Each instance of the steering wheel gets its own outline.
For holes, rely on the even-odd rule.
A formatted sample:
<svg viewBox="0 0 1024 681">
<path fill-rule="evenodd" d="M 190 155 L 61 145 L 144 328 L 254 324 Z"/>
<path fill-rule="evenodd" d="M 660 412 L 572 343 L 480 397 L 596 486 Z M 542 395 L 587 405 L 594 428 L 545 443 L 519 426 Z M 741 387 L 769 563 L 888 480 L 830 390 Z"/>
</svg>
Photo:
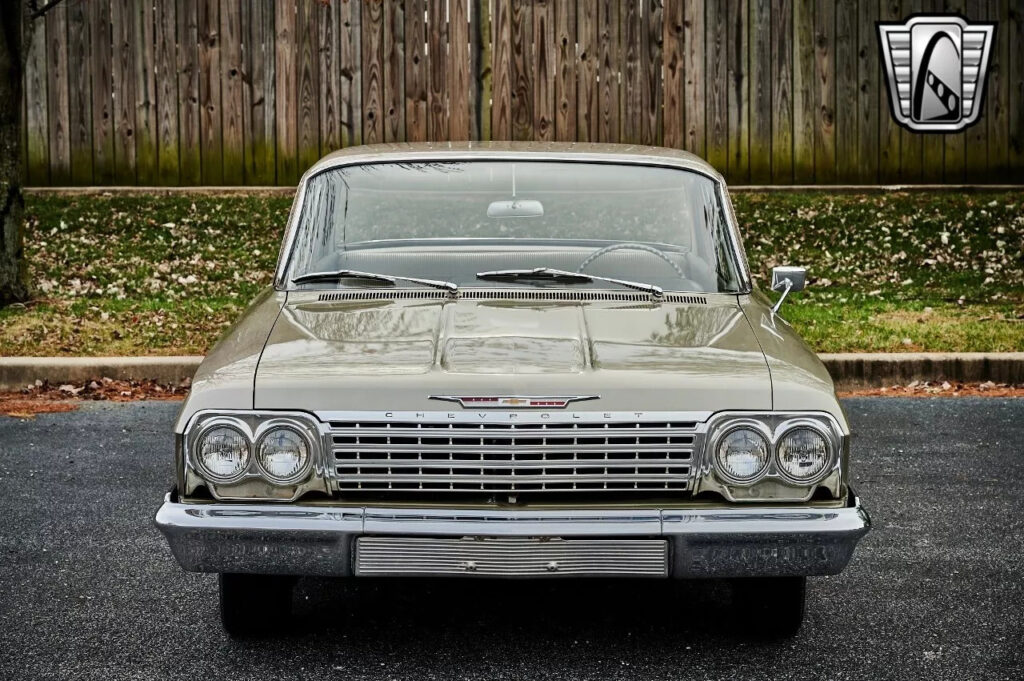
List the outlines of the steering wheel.
<svg viewBox="0 0 1024 681">
<path fill-rule="evenodd" d="M 653 254 L 671 266 L 681 279 L 687 278 L 679 266 L 668 257 L 669 256 L 659 249 L 642 244 L 630 242 L 624 242 L 611 245 L 598 249 L 592 253 L 580 263 L 576 270 L 577 273 L 583 273 L 585 268 L 594 261 L 610 252 L 623 249 L 632 250 L 637 250 Z"/>
</svg>

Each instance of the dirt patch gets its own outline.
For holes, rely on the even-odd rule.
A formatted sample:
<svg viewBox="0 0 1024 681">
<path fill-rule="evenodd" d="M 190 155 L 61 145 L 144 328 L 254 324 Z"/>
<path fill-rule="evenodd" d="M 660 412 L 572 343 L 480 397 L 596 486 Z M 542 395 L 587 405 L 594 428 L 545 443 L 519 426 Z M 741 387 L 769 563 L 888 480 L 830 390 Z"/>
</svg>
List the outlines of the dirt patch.
<svg viewBox="0 0 1024 681">
<path fill-rule="evenodd" d="M 31 418 L 38 414 L 75 411 L 82 401 L 97 400 L 121 402 L 144 400 L 182 400 L 188 393 L 191 383 L 187 381 L 177 386 L 162 385 L 154 381 L 127 381 L 105 378 L 85 384 L 64 384 L 56 386 L 37 381 L 35 385 L 19 391 L 0 392 L 0 414 L 18 418 Z"/>
<path fill-rule="evenodd" d="M 915 381 L 906 385 L 894 385 L 885 387 L 838 391 L 840 397 L 884 396 L 893 397 L 1024 397 L 1024 384 L 1016 385 L 990 382 L 975 382 L 971 383 L 943 381 L 939 382 Z"/>
</svg>

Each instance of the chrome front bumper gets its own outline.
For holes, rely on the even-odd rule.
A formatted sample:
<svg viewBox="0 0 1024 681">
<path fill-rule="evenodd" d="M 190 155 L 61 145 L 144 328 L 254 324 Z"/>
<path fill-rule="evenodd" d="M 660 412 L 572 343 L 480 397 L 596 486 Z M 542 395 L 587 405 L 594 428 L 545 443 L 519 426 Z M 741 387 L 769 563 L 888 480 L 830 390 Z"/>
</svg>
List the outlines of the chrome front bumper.
<svg viewBox="0 0 1024 681">
<path fill-rule="evenodd" d="M 845 508 L 777 507 L 739 507 L 712 509 L 589 510 L 457 510 L 368 507 L 346 508 L 308 505 L 193 503 L 174 502 L 169 493 L 154 519 L 183 569 L 191 571 L 300 575 L 353 576 L 363 574 L 464 574 L 468 576 L 567 576 L 547 548 L 536 553 L 546 569 L 503 573 L 477 570 L 473 550 L 488 546 L 488 538 L 546 541 L 565 540 L 566 560 L 590 556 L 572 554 L 572 546 L 591 547 L 602 537 L 615 549 L 630 543 L 613 540 L 652 539 L 667 547 L 667 559 L 660 575 L 680 578 L 823 575 L 839 573 L 848 563 L 858 540 L 870 530 L 870 518 L 856 497 Z M 370 570 L 357 559 L 357 539 L 361 538 L 435 538 L 439 559 L 445 551 L 457 551 L 440 569 L 429 559 L 422 571 L 379 569 Z M 650 572 L 623 570 L 619 564 L 614 571 L 576 572 L 585 575 L 651 576 Z M 429 558 L 431 543 L 418 542 L 418 559 Z M 495 541 L 500 557 L 504 542 Z"/>
</svg>

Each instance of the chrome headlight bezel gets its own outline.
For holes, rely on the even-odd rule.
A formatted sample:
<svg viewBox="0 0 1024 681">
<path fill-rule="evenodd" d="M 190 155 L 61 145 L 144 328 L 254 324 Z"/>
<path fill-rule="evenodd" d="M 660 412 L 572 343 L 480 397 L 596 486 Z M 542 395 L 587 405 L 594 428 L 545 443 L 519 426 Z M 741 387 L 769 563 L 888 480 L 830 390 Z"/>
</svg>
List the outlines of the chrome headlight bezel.
<svg viewBox="0 0 1024 681">
<path fill-rule="evenodd" d="M 191 458 L 197 472 L 204 478 L 213 483 L 225 485 L 236 483 L 245 477 L 252 465 L 253 459 L 253 445 L 247 435 L 247 428 L 244 422 L 230 418 L 214 419 L 203 423 L 196 433 L 193 439 L 195 456 Z M 217 429 L 228 429 L 236 431 L 246 441 L 247 453 L 244 464 L 235 474 L 228 476 L 222 476 L 213 472 L 203 463 L 202 458 L 198 453 L 205 437 Z"/>
<path fill-rule="evenodd" d="M 259 472 L 267 481 L 280 486 L 286 486 L 301 482 L 307 478 L 311 472 L 314 456 L 318 448 L 308 435 L 295 426 L 294 422 L 288 419 L 273 419 L 260 425 L 257 436 L 253 444 L 252 457 Z M 260 457 L 260 450 L 269 433 L 279 429 L 288 430 L 299 436 L 305 442 L 307 449 L 307 455 L 306 460 L 298 471 L 289 477 L 279 477 L 269 472 Z"/>
<path fill-rule="evenodd" d="M 780 478 L 784 479 L 794 484 L 803 486 L 816 484 L 822 480 L 834 466 L 838 454 L 838 443 L 833 441 L 832 434 L 817 421 L 810 419 L 799 418 L 786 421 L 775 430 L 775 439 L 772 449 L 772 458 Z M 799 478 L 789 473 L 782 464 L 779 451 L 784 438 L 792 432 L 801 429 L 805 429 L 816 433 L 824 439 L 827 447 L 826 459 L 820 471 L 814 475 L 807 478 Z"/>
<path fill-rule="evenodd" d="M 711 461 L 718 475 L 726 482 L 736 485 L 752 485 L 765 477 L 771 467 L 774 455 L 774 448 L 771 436 L 771 431 L 763 423 L 753 419 L 738 419 L 729 423 L 727 427 L 716 434 L 709 450 Z M 743 478 L 732 475 L 719 464 L 719 447 L 727 436 L 741 429 L 750 430 L 758 434 L 764 441 L 767 452 L 767 459 L 762 469 L 755 475 Z"/>
<path fill-rule="evenodd" d="M 217 500 L 293 501 L 309 491 L 331 492 L 330 478 L 333 470 L 326 461 L 331 449 L 329 427 L 309 413 L 236 410 L 207 410 L 196 413 L 190 420 L 181 438 L 182 493 L 187 497 L 203 487 Z M 249 446 L 248 465 L 238 474 L 228 479 L 211 476 L 196 456 L 201 437 L 212 429 L 221 426 L 230 427 L 242 433 Z M 270 429 L 284 427 L 296 432 L 304 440 L 309 452 L 308 460 L 300 471 L 286 479 L 273 476 L 263 469 L 258 460 L 258 446 Z"/>
<path fill-rule="evenodd" d="M 843 460 L 848 448 L 848 434 L 834 416 L 827 412 L 718 412 L 706 421 L 704 445 L 694 484 L 694 492 L 711 491 L 720 493 L 730 501 L 781 501 L 804 502 L 811 498 L 818 487 L 827 487 L 835 499 L 840 497 L 845 472 Z M 759 475 L 749 479 L 737 479 L 717 464 L 717 450 L 722 438 L 738 427 L 754 427 L 766 437 L 770 448 L 769 463 Z M 779 462 L 779 445 L 787 433 L 799 428 L 808 428 L 824 437 L 828 450 L 828 460 L 815 476 L 802 480 L 787 473 Z"/>
</svg>

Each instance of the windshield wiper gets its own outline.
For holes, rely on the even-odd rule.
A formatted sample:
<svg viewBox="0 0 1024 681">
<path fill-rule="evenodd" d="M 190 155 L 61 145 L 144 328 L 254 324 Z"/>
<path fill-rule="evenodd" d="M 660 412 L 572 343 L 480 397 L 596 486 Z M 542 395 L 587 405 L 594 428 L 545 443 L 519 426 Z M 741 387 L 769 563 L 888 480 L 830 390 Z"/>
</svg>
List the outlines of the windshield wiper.
<svg viewBox="0 0 1024 681">
<path fill-rule="evenodd" d="M 384 282 L 394 285 L 399 281 L 408 282 L 438 289 L 446 290 L 453 295 L 458 294 L 458 285 L 452 282 L 413 277 L 400 276 L 344 269 L 342 270 L 314 272 L 301 275 L 292 279 L 293 283 L 300 284 L 321 281 L 332 281 L 346 279 L 363 279 Z"/>
<path fill-rule="evenodd" d="M 515 269 L 480 272 L 476 274 L 476 279 L 487 280 L 511 281 L 520 280 L 549 280 L 568 284 L 579 283 L 590 283 L 596 281 L 606 282 L 645 292 L 656 298 L 662 298 L 664 289 L 655 285 L 632 281 L 605 277 L 578 272 L 573 272 L 547 267 L 539 267 L 531 269 Z"/>
</svg>

